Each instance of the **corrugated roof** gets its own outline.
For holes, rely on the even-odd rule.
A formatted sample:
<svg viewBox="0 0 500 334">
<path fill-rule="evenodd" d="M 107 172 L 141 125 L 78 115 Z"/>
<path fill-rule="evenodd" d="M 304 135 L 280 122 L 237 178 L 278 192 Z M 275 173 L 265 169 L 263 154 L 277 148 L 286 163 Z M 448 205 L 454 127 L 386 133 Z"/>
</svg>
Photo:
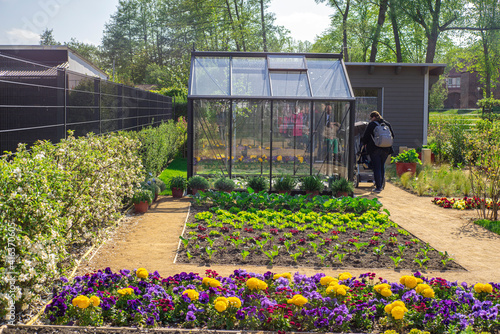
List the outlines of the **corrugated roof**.
<svg viewBox="0 0 500 334">
<path fill-rule="evenodd" d="M 0 77 L 24 77 L 22 78 L 31 77 L 53 77 L 57 76 L 58 69 L 64 69 L 69 67 L 69 63 L 65 62 L 57 66 L 49 68 L 45 68 L 26 70 L 0 70 Z"/>
</svg>

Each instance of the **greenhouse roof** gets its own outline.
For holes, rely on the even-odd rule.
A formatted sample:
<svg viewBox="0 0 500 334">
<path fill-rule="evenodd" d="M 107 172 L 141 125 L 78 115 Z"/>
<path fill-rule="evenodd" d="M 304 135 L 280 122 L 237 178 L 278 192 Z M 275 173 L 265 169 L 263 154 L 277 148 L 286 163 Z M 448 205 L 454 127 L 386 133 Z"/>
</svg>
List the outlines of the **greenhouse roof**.
<svg viewBox="0 0 500 334">
<path fill-rule="evenodd" d="M 254 98 L 277 99 L 354 100 L 352 89 L 340 54 L 327 54 L 267 53 L 231 52 L 209 52 L 193 51 L 192 56 L 188 98 Z"/>
</svg>

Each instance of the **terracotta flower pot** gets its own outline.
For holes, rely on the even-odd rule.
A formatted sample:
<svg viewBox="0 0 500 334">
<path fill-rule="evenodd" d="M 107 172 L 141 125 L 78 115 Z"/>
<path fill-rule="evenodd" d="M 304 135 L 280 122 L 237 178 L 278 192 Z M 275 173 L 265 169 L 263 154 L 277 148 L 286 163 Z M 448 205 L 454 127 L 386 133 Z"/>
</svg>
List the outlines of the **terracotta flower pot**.
<svg viewBox="0 0 500 334">
<path fill-rule="evenodd" d="M 416 172 L 416 167 L 417 163 L 396 163 L 396 169 L 398 177 L 401 177 L 401 175 L 407 172 L 411 172 L 413 176 Z"/>
<path fill-rule="evenodd" d="M 307 190 L 306 189 L 306 194 L 307 194 L 309 198 L 311 198 L 315 196 L 318 196 L 320 192 L 316 190 L 315 191 Z"/>
<path fill-rule="evenodd" d="M 136 213 L 145 213 L 147 212 L 149 207 L 149 203 L 146 201 L 142 201 L 144 202 L 134 203 L 134 208 Z"/>
<path fill-rule="evenodd" d="M 170 189 L 172 190 L 172 196 L 175 198 L 182 198 L 183 196 L 184 189 L 180 188 L 174 188 Z"/>
</svg>

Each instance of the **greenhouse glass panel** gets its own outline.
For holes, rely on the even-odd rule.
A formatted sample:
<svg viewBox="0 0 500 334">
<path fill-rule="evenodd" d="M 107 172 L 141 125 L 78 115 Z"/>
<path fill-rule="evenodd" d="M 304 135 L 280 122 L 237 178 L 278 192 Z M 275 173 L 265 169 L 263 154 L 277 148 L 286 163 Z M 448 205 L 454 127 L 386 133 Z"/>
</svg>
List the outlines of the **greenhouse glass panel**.
<svg viewBox="0 0 500 334">
<path fill-rule="evenodd" d="M 230 95 L 229 76 L 230 71 L 229 68 L 229 57 L 220 58 L 222 57 L 196 57 L 193 66 L 191 95 Z"/>
<path fill-rule="evenodd" d="M 269 65 L 269 69 L 306 69 L 305 63 L 304 56 L 277 55 L 268 55 Z"/>
<path fill-rule="evenodd" d="M 232 60 L 232 95 L 251 96 L 269 96 L 270 94 L 269 82 L 266 63 L 266 59 L 262 57 L 260 58 L 249 58 L 234 57 Z"/>
<path fill-rule="evenodd" d="M 326 59 L 308 59 L 307 61 L 308 71 L 311 83 L 313 95 L 315 97 L 350 97 L 352 96 L 350 92 L 346 76 L 345 75 L 342 64 L 340 60 Z"/>
<path fill-rule="evenodd" d="M 349 108 L 349 103 L 345 102 L 324 101 L 326 102 L 314 102 L 314 116 L 313 159 L 313 174 L 318 175 L 329 176 L 333 175 L 347 178 L 347 167 L 349 147 L 348 142 Z"/>
<path fill-rule="evenodd" d="M 233 124 L 232 128 L 233 132 L 232 149 L 234 159 L 232 165 L 232 176 L 265 175 L 269 175 L 270 161 L 270 133 L 271 105 L 270 101 L 242 100 L 233 101 Z"/>
<path fill-rule="evenodd" d="M 301 96 L 306 97 L 310 96 L 310 90 L 307 78 L 306 72 L 296 72 L 288 71 L 284 72 L 280 71 L 281 72 L 270 72 L 271 77 L 272 93 L 273 96 L 284 97 L 296 97 Z"/>
<path fill-rule="evenodd" d="M 273 121 L 272 125 L 273 137 L 272 162 L 273 176 L 286 175 L 310 175 L 310 149 L 309 145 L 310 121 L 310 101 L 275 101 L 273 104 Z"/>
<path fill-rule="evenodd" d="M 197 100 L 193 101 L 194 119 L 193 158 L 195 174 L 219 174 L 228 175 L 229 139 L 230 100 Z"/>
</svg>

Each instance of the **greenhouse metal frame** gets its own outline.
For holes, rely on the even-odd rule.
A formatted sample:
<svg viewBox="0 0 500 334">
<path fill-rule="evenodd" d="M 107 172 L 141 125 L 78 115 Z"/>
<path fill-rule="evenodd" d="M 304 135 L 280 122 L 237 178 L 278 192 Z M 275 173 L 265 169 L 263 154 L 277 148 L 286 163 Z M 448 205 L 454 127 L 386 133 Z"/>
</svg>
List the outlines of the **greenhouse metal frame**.
<svg viewBox="0 0 500 334">
<path fill-rule="evenodd" d="M 188 178 L 194 175 L 215 176 L 220 175 L 228 177 L 268 176 L 272 185 L 272 178 L 283 175 L 302 176 L 311 175 L 353 178 L 355 152 L 354 147 L 355 99 L 341 54 L 238 52 L 215 52 L 193 51 L 191 55 L 191 67 L 188 91 Z"/>
</svg>

